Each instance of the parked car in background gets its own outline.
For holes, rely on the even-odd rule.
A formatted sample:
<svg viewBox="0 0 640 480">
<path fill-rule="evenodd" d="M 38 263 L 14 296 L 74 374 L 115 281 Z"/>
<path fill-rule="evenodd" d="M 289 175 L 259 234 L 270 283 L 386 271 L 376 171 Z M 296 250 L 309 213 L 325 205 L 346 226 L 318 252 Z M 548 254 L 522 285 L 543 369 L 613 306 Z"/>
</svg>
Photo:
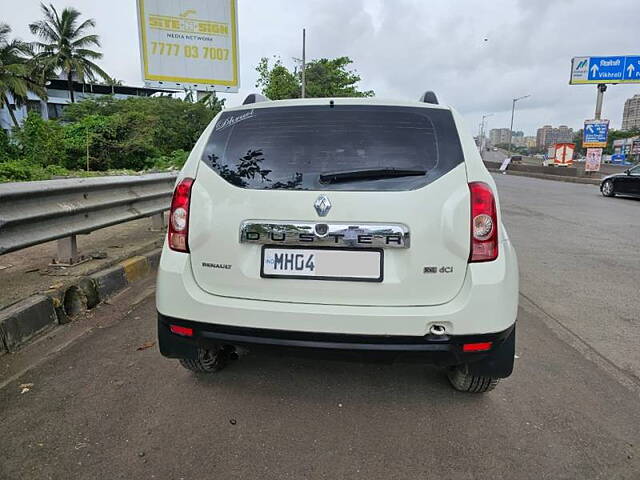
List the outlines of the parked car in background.
<svg viewBox="0 0 640 480">
<path fill-rule="evenodd" d="M 600 186 L 600 189 L 603 196 L 610 197 L 617 196 L 615 195 L 640 197 L 640 164 L 637 164 L 621 173 L 610 175 L 602 179 Z"/>
</svg>

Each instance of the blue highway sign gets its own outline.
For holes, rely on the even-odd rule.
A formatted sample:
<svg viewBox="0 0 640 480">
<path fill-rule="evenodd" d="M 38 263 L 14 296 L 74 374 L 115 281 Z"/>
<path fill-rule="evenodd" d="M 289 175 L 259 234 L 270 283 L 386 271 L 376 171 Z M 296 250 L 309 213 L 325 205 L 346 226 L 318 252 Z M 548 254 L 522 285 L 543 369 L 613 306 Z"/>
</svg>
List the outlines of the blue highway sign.
<svg viewBox="0 0 640 480">
<path fill-rule="evenodd" d="M 631 83 L 640 83 L 640 56 L 615 56 L 573 57 L 572 62 L 570 84 Z"/>
<path fill-rule="evenodd" d="M 602 148 L 606 147 L 608 134 L 609 120 L 586 120 L 584 125 L 583 136 L 583 148 Z"/>
<path fill-rule="evenodd" d="M 640 56 L 630 56 L 626 58 L 624 74 L 624 80 L 629 81 L 640 81 Z"/>
</svg>

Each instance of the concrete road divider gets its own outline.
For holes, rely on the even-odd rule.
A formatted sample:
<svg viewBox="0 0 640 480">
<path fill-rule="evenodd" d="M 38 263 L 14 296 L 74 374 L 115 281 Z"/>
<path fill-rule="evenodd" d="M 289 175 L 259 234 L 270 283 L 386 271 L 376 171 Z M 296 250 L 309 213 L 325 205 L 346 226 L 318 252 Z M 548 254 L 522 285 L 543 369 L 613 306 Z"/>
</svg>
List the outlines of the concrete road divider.
<svg viewBox="0 0 640 480">
<path fill-rule="evenodd" d="M 121 290 L 155 272 L 160 258 L 161 249 L 156 249 L 146 254 L 138 255 L 120 262 L 114 266 L 88 276 L 80 277 L 72 283 L 46 294 L 35 294 L 0 311 L 0 354 L 15 352 L 21 347 L 39 335 L 59 325 L 67 323 L 79 314 L 92 308 Z"/>
<path fill-rule="evenodd" d="M 508 174 L 544 179 L 575 183 L 579 183 L 599 185 L 601 179 L 582 176 L 578 176 L 578 168 L 564 167 L 550 167 L 527 165 L 510 164 L 507 171 Z M 492 172 L 499 172 L 500 163 L 484 161 L 484 163 L 488 170 Z"/>
<path fill-rule="evenodd" d="M 56 311 L 52 299 L 43 295 L 35 295 L 19 302 L 3 310 L 0 314 L 0 352 L 4 351 L 9 352 L 15 351 L 19 347 L 37 335 L 53 327 L 58 323 Z"/>
</svg>

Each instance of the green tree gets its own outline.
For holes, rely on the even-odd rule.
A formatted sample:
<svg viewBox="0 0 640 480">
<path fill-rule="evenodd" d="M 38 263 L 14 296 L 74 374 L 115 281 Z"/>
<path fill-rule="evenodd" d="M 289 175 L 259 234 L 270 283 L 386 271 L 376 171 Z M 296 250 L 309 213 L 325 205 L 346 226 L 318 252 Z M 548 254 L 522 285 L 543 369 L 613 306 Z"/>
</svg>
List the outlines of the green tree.
<svg viewBox="0 0 640 480">
<path fill-rule="evenodd" d="M 305 71 L 305 91 L 307 97 L 371 97 L 375 93 L 371 90 L 361 91 L 357 84 L 361 81 L 361 77 L 354 71 L 347 69 L 354 62 L 348 57 L 339 57 L 334 59 L 322 59 L 314 60 L 306 64 Z M 273 100 L 291 98 L 299 98 L 301 94 L 301 76 L 296 70 L 292 72 L 285 67 L 280 59 L 276 57 L 273 66 L 270 66 L 268 58 L 263 57 L 256 68 L 258 79 L 256 85 L 264 95 Z"/>
<path fill-rule="evenodd" d="M 11 29 L 7 24 L 0 23 L 0 108 L 6 106 L 15 127 L 19 126 L 14 113 L 9 104 L 9 95 L 13 98 L 15 104 L 20 107 L 26 102 L 28 91 L 32 92 L 44 99 L 48 98 L 44 86 L 44 78 L 34 74 L 36 69 L 33 64 L 26 56 L 29 52 L 29 45 L 18 40 L 8 40 Z"/>
<path fill-rule="evenodd" d="M 114 77 L 108 77 L 104 79 L 102 83 L 105 85 L 110 86 L 122 86 L 124 81 L 120 80 L 119 80 Z"/>
<path fill-rule="evenodd" d="M 357 86 L 362 78 L 354 71 L 348 70 L 348 66 L 354 62 L 348 57 L 341 57 L 334 59 L 324 59 L 315 60 L 307 64 L 305 71 L 307 96 L 312 97 L 371 97 L 375 94 L 372 90 L 360 91 Z"/>
<path fill-rule="evenodd" d="M 215 112 L 216 114 L 222 110 L 227 99 L 221 99 L 216 96 L 215 90 L 206 94 L 199 99 L 198 102 L 205 106 L 209 109 Z"/>
<path fill-rule="evenodd" d="M 29 24 L 30 31 L 42 40 L 33 44 L 37 53 L 35 58 L 43 67 L 47 74 L 61 72 L 66 75 L 71 103 L 75 102 L 73 86 L 73 77 L 75 76 L 81 81 L 89 80 L 94 82 L 97 74 L 105 80 L 111 78 L 93 61 L 102 58 L 102 53 L 89 48 L 93 46 L 100 47 L 99 35 L 86 33 L 97 24 L 91 19 L 80 21 L 81 12 L 73 8 L 65 8 L 59 15 L 52 3 L 48 7 L 41 3 L 41 9 L 45 19 Z"/>
<path fill-rule="evenodd" d="M 275 57 L 274 65 L 270 69 L 268 57 L 262 57 L 256 69 L 259 75 L 256 83 L 256 87 L 260 88 L 263 95 L 272 100 L 299 98 L 301 95 L 301 85 L 299 77 L 294 73 L 290 72 L 282 63 L 281 58 Z"/>
<path fill-rule="evenodd" d="M 575 152 L 583 155 L 585 154 L 583 146 L 583 129 L 579 129 L 578 131 L 574 133 L 573 142 L 575 145 Z"/>
</svg>

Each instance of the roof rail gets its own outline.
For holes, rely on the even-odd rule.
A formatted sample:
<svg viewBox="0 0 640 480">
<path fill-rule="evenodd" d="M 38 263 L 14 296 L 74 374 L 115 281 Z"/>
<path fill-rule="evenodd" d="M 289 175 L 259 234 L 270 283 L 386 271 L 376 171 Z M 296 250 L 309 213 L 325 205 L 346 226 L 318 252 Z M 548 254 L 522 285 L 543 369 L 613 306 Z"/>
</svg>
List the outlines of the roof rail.
<svg viewBox="0 0 640 480">
<path fill-rule="evenodd" d="M 432 91 L 427 91 L 421 96 L 419 101 L 424 103 L 437 104 L 439 103 L 436 94 Z"/>
<path fill-rule="evenodd" d="M 252 93 L 247 96 L 243 102 L 243 105 L 251 104 L 254 103 L 267 101 L 268 99 L 264 96 L 260 94 L 256 93 Z"/>
</svg>

